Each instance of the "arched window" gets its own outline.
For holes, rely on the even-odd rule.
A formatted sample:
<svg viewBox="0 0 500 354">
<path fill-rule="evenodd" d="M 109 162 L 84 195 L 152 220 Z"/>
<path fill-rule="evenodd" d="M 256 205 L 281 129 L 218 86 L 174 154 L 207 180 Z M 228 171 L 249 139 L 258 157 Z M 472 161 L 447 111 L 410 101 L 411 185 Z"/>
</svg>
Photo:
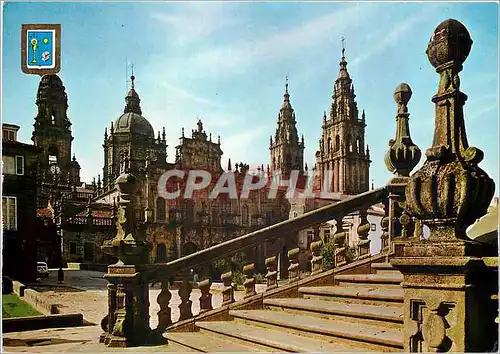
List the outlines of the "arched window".
<svg viewBox="0 0 500 354">
<path fill-rule="evenodd" d="M 335 138 L 335 151 L 339 151 L 340 147 L 340 136 L 337 134 Z"/>
<path fill-rule="evenodd" d="M 351 137 L 350 133 L 347 137 L 347 151 L 352 152 L 353 150 Z"/>
<path fill-rule="evenodd" d="M 327 143 L 327 152 L 330 153 L 331 151 L 331 139 L 329 136 Z"/>
<path fill-rule="evenodd" d="M 157 245 L 157 249 L 156 262 L 159 263 L 165 263 L 166 261 L 167 256 L 166 247 L 164 243 L 161 243 Z"/>
<path fill-rule="evenodd" d="M 166 217 L 166 204 L 165 200 L 162 197 L 158 197 L 156 201 L 156 212 L 157 218 L 156 216 L 157 221 L 165 221 Z"/>
<path fill-rule="evenodd" d="M 242 210 L 242 225 L 248 225 L 249 219 L 249 209 L 247 205 L 243 205 Z"/>
<path fill-rule="evenodd" d="M 357 151 L 358 153 L 362 153 L 364 152 L 362 141 L 360 137 L 358 137 L 357 140 Z"/>
</svg>

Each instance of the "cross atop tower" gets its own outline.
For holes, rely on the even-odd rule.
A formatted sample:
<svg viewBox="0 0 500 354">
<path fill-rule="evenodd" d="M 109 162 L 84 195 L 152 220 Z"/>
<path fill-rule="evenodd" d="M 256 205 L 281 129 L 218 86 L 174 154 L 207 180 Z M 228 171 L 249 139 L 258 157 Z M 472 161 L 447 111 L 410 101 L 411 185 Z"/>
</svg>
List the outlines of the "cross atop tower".
<svg viewBox="0 0 500 354">
<path fill-rule="evenodd" d="M 134 82 L 135 78 L 134 73 L 134 65 L 132 62 L 131 67 L 131 88 L 134 89 Z"/>
<path fill-rule="evenodd" d="M 288 93 L 288 73 L 285 78 L 286 80 L 286 86 L 285 84 L 286 89 L 286 93 Z"/>
<path fill-rule="evenodd" d="M 342 48 L 342 57 L 344 57 L 345 49 L 345 37 L 342 36 L 341 38 Z"/>
</svg>

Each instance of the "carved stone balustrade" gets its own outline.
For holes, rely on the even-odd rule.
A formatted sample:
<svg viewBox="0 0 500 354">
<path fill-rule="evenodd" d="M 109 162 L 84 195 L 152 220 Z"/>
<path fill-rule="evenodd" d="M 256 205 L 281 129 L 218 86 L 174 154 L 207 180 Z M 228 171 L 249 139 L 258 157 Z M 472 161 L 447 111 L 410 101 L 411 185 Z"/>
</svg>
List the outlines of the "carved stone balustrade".
<svg viewBox="0 0 500 354">
<path fill-rule="evenodd" d="M 243 275 L 244 273 L 246 279 L 244 282 L 245 293 L 244 296 L 246 298 L 250 297 L 256 294 L 256 290 L 255 287 L 256 283 L 254 275 L 255 273 L 255 264 L 251 263 L 252 264 L 248 264 L 243 267 Z"/>
<path fill-rule="evenodd" d="M 178 292 L 181 302 L 178 307 L 179 307 L 180 314 L 179 321 L 185 320 L 193 317 L 192 308 L 192 302 L 190 298 L 192 290 L 192 285 L 190 280 L 190 276 L 188 271 L 184 271 L 180 274 L 182 274 L 182 281 Z"/>
<path fill-rule="evenodd" d="M 273 256 L 266 259 L 265 262 L 267 268 L 266 279 L 267 286 L 266 287 L 266 291 L 268 291 L 274 289 L 278 287 L 277 278 L 277 263 L 276 256 Z"/>
<path fill-rule="evenodd" d="M 298 256 L 299 258 L 300 248 L 296 248 L 289 251 L 288 252 L 289 267 L 288 268 L 288 282 L 291 283 L 295 282 L 299 280 L 299 263 Z"/>
<path fill-rule="evenodd" d="M 200 313 L 213 309 L 212 302 L 212 295 L 210 292 L 211 287 L 212 283 L 210 279 L 206 279 L 198 283 L 198 289 L 200 290 L 201 294 L 199 301 L 200 303 Z"/>
<path fill-rule="evenodd" d="M 222 306 L 226 306 L 234 302 L 235 301 L 234 296 L 234 290 L 232 282 L 233 277 L 233 273 L 230 271 L 221 275 L 221 282 L 222 280 L 224 286 L 222 292 Z"/>
<path fill-rule="evenodd" d="M 157 301 L 160 307 L 160 311 L 157 313 L 158 317 L 158 329 L 163 332 L 166 328 L 172 324 L 171 311 L 169 304 L 172 297 L 171 293 L 169 289 L 169 281 L 161 281 L 161 290 L 157 298 Z"/>
<path fill-rule="evenodd" d="M 311 251 L 312 255 L 311 264 L 311 275 L 320 274 L 323 270 L 323 257 L 321 254 L 322 242 L 323 241 L 319 240 L 318 241 L 312 242 L 310 246 Z"/>
<path fill-rule="evenodd" d="M 367 218 L 368 214 L 367 213 L 367 209 L 363 208 L 360 212 L 360 223 L 357 229 L 357 233 L 359 238 L 358 249 L 358 259 L 360 260 L 370 256 L 370 240 L 368 239 L 368 235 L 370 231 L 370 224 Z"/>
<path fill-rule="evenodd" d="M 334 256 L 335 254 L 335 267 L 339 267 L 347 263 L 345 252 L 346 250 L 347 233 L 343 230 L 343 215 L 340 215 L 335 218 L 336 224 L 336 231 L 334 235 L 335 249 Z"/>
</svg>

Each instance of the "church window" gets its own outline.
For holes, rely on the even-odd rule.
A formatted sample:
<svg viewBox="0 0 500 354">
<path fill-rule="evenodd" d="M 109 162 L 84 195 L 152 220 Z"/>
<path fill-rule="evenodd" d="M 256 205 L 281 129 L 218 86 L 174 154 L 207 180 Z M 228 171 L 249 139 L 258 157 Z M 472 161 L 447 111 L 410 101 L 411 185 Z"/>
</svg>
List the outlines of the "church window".
<svg viewBox="0 0 500 354">
<path fill-rule="evenodd" d="M 351 135 L 348 135 L 347 140 L 347 148 L 349 152 L 352 152 L 353 150 L 351 138 Z"/>
<path fill-rule="evenodd" d="M 360 137 L 358 137 L 357 140 L 357 152 L 359 153 L 363 153 L 363 145 Z"/>
<path fill-rule="evenodd" d="M 331 151 L 331 138 L 329 137 L 328 139 L 327 152 L 330 153 Z"/>
<path fill-rule="evenodd" d="M 165 201 L 162 197 L 158 197 L 156 203 L 157 210 L 156 213 L 157 217 L 157 221 L 165 221 L 166 215 L 166 205 Z"/>
<path fill-rule="evenodd" d="M 338 135 L 336 135 L 335 140 L 335 151 L 339 151 L 340 147 L 340 136 Z"/>
</svg>

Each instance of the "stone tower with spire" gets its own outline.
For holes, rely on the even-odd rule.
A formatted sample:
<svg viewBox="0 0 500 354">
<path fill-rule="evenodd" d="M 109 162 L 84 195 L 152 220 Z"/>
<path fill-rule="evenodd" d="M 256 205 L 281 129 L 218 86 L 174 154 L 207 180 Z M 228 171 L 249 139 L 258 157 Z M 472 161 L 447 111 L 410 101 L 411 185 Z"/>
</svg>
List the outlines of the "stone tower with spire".
<svg viewBox="0 0 500 354">
<path fill-rule="evenodd" d="M 113 123 L 112 121 L 109 131 L 105 128 L 103 145 L 104 153 L 103 184 L 114 186 L 115 180 L 120 174 L 122 169 L 126 167 L 133 171 L 137 171 L 145 166 L 147 160 L 153 163 L 161 165 L 166 163 L 166 140 L 165 127 L 161 135 L 159 130 L 156 138 L 153 128 L 147 119 L 142 116 L 142 112 L 140 104 L 140 98 L 135 89 L 135 77 L 132 73 L 131 80 L 131 86 L 125 98 L 125 104 L 124 113 Z"/>
<path fill-rule="evenodd" d="M 319 149 L 316 153 L 316 168 L 322 184 L 328 171 L 332 171 L 331 185 L 330 191 L 348 195 L 355 195 L 369 190 L 369 169 L 370 161 L 368 145 L 365 149 L 365 113 L 363 109 L 360 119 L 354 90 L 354 86 L 347 70 L 347 62 L 345 58 L 345 50 L 342 39 L 342 57 L 340 63 L 340 70 L 334 85 L 332 100 L 329 116 L 324 111 L 322 129 L 322 135 L 320 139 Z"/>
<path fill-rule="evenodd" d="M 80 168 L 74 155 L 72 160 L 71 150 L 73 138 L 71 130 L 71 123 L 67 115 L 68 104 L 68 100 L 63 83 L 59 76 L 54 74 L 42 76 L 40 81 L 37 93 L 36 104 L 38 108 L 38 112 L 35 118 L 34 129 L 32 135 L 32 140 L 35 146 L 42 148 L 42 157 L 40 162 L 42 175 L 45 181 L 53 181 L 56 176 L 59 183 L 70 184 L 80 184 L 80 178 L 79 172 Z"/>
<path fill-rule="evenodd" d="M 290 96 L 288 90 L 288 76 L 286 82 L 283 103 L 278 114 L 278 120 L 274 140 L 272 136 L 270 138 L 270 159 L 271 173 L 280 171 L 283 176 L 288 176 L 292 170 L 298 170 L 302 175 L 304 167 L 303 157 L 304 149 L 304 140 L 303 135 L 299 141 L 299 136 L 297 131 L 295 113 L 290 101 Z"/>
</svg>

